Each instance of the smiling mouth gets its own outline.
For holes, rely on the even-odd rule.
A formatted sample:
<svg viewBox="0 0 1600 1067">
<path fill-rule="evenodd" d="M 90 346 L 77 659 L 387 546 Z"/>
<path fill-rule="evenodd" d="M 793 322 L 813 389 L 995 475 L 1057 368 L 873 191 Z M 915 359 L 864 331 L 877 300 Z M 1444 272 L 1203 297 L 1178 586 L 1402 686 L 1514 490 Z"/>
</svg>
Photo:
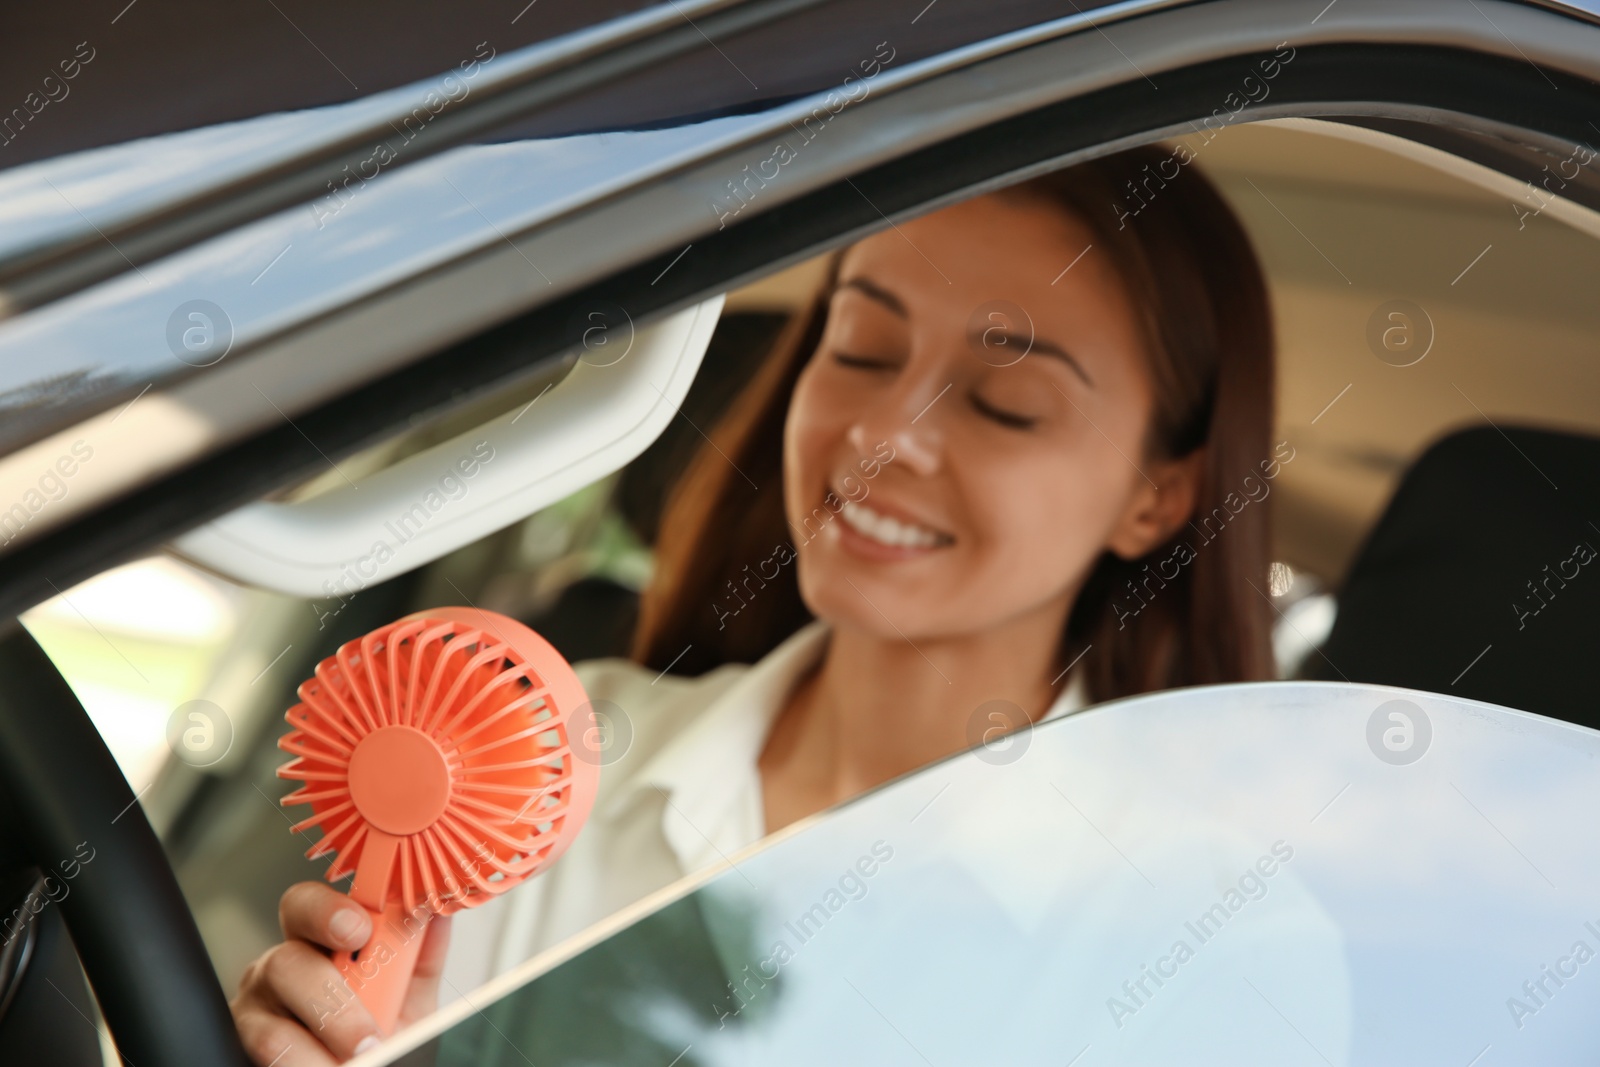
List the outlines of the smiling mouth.
<svg viewBox="0 0 1600 1067">
<path fill-rule="evenodd" d="M 861 503 L 846 501 L 839 514 L 841 519 L 863 537 L 883 545 L 896 548 L 934 548 L 952 544 L 955 539 L 949 535 L 914 522 L 899 520 L 881 513 Z"/>
</svg>

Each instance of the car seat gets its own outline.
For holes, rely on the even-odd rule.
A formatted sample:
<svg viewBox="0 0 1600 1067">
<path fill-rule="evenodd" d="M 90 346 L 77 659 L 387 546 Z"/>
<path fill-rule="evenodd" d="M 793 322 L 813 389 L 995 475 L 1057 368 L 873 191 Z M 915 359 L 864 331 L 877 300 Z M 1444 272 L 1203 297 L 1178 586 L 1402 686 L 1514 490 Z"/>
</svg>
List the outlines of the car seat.
<svg viewBox="0 0 1600 1067">
<path fill-rule="evenodd" d="M 1593 660 L 1600 647 L 1600 439 L 1533 429 L 1482 427 L 1453 433 L 1431 446 L 1407 472 L 1349 572 L 1339 598 L 1336 622 L 1320 656 L 1312 655 L 1303 669 L 1307 677 L 1390 684 L 1466 697 L 1600 728 L 1600 677 Z"/>
</svg>

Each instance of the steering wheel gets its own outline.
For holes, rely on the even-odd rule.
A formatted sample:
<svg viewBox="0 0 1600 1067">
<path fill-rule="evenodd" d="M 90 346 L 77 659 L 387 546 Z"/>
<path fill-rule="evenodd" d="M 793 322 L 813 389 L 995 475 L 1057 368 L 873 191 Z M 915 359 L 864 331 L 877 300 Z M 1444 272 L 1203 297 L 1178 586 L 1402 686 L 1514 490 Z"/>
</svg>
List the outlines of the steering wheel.
<svg viewBox="0 0 1600 1067">
<path fill-rule="evenodd" d="M 117 764 L 77 698 L 45 653 L 16 619 L 0 628 L 0 816 L 13 827 L 25 864 L 53 873 L 72 869 L 65 896 L 47 906 L 60 908 L 81 962 L 124 1061 L 142 1067 L 246 1067 L 247 1061 L 206 949 L 161 844 Z M 75 864 L 81 845 L 93 850 L 91 862 Z M 34 1060 L 56 1062 L 53 1056 L 35 1055 Z"/>
</svg>

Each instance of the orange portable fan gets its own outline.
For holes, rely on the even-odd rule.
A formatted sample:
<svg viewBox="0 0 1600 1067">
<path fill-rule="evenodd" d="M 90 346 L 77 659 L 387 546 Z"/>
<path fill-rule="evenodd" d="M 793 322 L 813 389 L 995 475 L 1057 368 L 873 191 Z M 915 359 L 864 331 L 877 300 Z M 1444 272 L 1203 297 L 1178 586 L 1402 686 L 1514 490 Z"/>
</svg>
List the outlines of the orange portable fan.
<svg viewBox="0 0 1600 1067">
<path fill-rule="evenodd" d="M 393 1030 L 429 919 L 483 903 L 550 865 L 571 844 L 592 807 L 599 780 L 599 758 L 585 758 L 587 695 L 568 663 L 545 639 L 508 617 L 470 608 L 442 608 L 414 614 L 343 645 L 298 688 L 299 702 L 285 716 L 293 728 L 278 744 L 296 758 L 278 769 L 279 776 L 305 783 L 281 801 L 284 805 L 310 804 L 313 814 L 292 829 L 320 826 L 322 839 L 307 852 L 308 859 L 335 854 L 326 876 L 332 881 L 354 872 L 349 895 L 371 913 L 374 935 L 360 951 L 336 953 L 334 961 L 385 1033 Z"/>
</svg>

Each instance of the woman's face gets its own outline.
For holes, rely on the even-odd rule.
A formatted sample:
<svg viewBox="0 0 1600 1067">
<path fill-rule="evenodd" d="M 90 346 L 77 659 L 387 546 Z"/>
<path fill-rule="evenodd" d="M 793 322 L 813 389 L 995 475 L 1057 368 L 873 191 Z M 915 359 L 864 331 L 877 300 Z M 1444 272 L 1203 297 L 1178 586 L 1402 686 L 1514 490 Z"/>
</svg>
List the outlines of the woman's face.
<svg viewBox="0 0 1600 1067">
<path fill-rule="evenodd" d="M 798 380 L 785 431 L 785 507 L 797 551 L 801 592 L 811 611 L 839 626 L 912 639 L 958 636 L 1036 615 L 1058 627 L 1093 563 L 1107 547 L 1130 559 L 1154 547 L 1188 517 L 1197 463 L 1158 463 L 1143 453 L 1153 396 L 1131 298 L 1085 224 L 1042 202 L 986 195 L 863 239 L 845 253 L 823 340 Z"/>
</svg>

